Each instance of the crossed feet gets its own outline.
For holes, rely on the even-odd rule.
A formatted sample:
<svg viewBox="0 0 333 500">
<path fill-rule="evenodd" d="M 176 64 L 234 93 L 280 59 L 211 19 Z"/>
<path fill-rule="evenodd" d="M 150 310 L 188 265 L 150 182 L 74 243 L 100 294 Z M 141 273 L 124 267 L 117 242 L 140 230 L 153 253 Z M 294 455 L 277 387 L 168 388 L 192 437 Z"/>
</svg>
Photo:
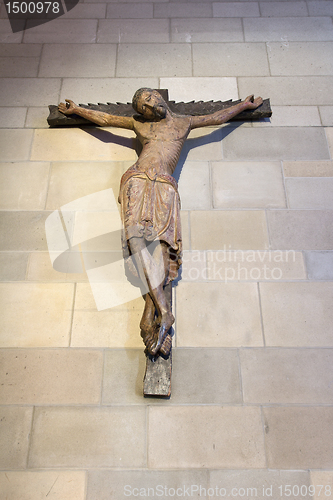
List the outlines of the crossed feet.
<svg viewBox="0 0 333 500">
<path fill-rule="evenodd" d="M 149 353 L 154 356 L 159 352 L 166 357 L 169 354 L 172 346 L 172 339 L 170 334 L 168 333 L 171 327 L 174 322 L 174 317 L 171 312 L 166 312 L 156 319 L 156 321 L 149 322 L 147 317 L 142 318 L 140 325 L 141 331 L 141 335 Z"/>
</svg>

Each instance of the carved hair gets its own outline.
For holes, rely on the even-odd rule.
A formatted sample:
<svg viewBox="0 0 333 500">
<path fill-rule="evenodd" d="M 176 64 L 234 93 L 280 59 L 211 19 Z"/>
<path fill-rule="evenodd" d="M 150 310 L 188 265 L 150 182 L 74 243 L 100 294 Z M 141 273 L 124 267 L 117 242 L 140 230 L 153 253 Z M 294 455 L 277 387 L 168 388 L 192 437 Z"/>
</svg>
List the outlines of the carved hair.
<svg viewBox="0 0 333 500">
<path fill-rule="evenodd" d="M 132 105 L 135 111 L 138 112 L 138 102 L 141 97 L 143 93 L 148 92 L 152 93 L 154 92 L 153 89 L 144 87 L 139 89 L 135 92 L 135 93 L 132 100 Z"/>
</svg>

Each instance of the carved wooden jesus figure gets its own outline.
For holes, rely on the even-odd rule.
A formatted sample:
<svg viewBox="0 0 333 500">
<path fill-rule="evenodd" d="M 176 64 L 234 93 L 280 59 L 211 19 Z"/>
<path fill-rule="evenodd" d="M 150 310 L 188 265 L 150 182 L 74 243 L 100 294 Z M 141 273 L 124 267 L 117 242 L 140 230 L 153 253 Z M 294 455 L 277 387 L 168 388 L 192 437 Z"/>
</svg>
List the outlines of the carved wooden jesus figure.
<svg viewBox="0 0 333 500">
<path fill-rule="evenodd" d="M 200 127 L 221 125 L 243 111 L 249 109 L 255 109 L 263 103 L 262 99 L 249 96 L 244 101 L 209 115 L 197 116 L 180 115 L 172 112 L 166 102 L 157 91 L 146 88 L 138 89 L 133 98 L 133 108 L 139 114 L 132 117 L 124 117 L 78 107 L 73 101 L 67 100 L 59 105 L 59 111 L 67 115 L 75 114 L 85 118 L 101 126 L 113 126 L 133 130 L 142 144 L 142 151 L 137 161 L 122 177 L 119 198 L 124 229 L 123 244 L 125 258 L 132 272 L 147 283 L 149 291 L 146 295 L 144 312 L 140 324 L 143 339 L 149 353 L 154 356 L 160 353 L 167 356 L 171 348 L 171 338 L 169 331 L 175 319 L 171 311 L 170 303 L 165 294 L 165 286 L 177 277 L 180 264 L 182 247 L 180 221 L 180 201 L 176 182 L 172 175 L 176 167 L 183 145 L 191 130 Z M 157 240 L 159 244 L 154 245 Z"/>
</svg>

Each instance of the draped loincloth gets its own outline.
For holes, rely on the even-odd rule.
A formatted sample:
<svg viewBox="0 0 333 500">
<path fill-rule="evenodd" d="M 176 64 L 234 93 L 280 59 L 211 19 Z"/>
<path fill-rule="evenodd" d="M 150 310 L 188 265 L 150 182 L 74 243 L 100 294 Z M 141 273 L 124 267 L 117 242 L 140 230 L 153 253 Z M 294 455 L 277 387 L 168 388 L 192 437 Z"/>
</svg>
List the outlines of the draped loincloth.
<svg viewBox="0 0 333 500">
<path fill-rule="evenodd" d="M 166 242 L 169 247 L 169 271 L 167 283 L 177 278 L 181 259 L 182 246 L 180 216 L 180 201 L 177 182 L 170 174 L 157 174 L 153 168 L 148 173 L 139 171 L 132 167 L 123 176 L 121 180 L 119 199 L 123 226 L 122 237 L 123 250 L 125 262 L 133 275 L 139 276 L 131 258 L 129 243 L 130 238 L 135 237 L 143 238 L 149 242 L 157 240 Z"/>
</svg>

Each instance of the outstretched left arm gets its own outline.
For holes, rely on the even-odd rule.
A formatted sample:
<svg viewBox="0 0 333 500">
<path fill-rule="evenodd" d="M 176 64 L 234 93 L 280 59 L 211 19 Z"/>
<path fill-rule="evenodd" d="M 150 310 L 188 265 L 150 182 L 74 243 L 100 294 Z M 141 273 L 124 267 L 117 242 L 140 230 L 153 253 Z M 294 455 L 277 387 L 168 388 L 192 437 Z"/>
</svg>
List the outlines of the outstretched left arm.
<svg viewBox="0 0 333 500">
<path fill-rule="evenodd" d="M 220 125 L 228 121 L 232 118 L 237 115 L 241 112 L 248 109 L 255 109 L 260 106 L 263 102 L 262 98 L 258 96 L 255 100 L 253 95 L 250 95 L 243 101 L 235 105 L 225 109 L 221 110 L 209 115 L 195 116 L 191 118 L 191 129 L 208 126 L 213 126 Z"/>
</svg>

